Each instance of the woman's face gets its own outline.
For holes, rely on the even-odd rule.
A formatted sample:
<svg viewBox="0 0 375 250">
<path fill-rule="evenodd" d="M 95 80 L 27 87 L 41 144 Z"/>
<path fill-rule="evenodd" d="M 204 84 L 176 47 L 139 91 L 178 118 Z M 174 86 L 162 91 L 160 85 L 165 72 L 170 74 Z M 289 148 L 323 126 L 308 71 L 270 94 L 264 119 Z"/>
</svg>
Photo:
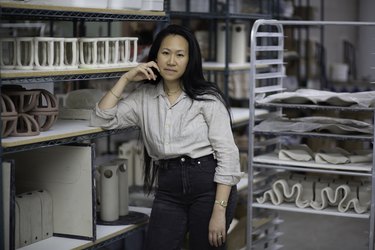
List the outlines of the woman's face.
<svg viewBox="0 0 375 250">
<path fill-rule="evenodd" d="M 166 36 L 162 42 L 157 55 L 157 63 L 160 69 L 160 73 L 164 80 L 164 82 L 180 82 L 179 80 L 184 73 L 186 69 L 189 59 L 189 48 L 187 40 L 183 37 L 179 35 L 173 35 L 175 34 Z"/>
</svg>

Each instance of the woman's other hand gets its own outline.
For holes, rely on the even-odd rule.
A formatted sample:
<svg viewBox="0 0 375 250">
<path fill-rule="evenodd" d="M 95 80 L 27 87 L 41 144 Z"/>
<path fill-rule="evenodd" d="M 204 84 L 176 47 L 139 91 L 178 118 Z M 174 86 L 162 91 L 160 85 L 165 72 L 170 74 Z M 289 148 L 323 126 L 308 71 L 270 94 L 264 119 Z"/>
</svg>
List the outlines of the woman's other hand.
<svg viewBox="0 0 375 250">
<path fill-rule="evenodd" d="M 226 209 L 220 206 L 214 206 L 214 207 L 209 224 L 209 241 L 212 246 L 218 247 L 222 245 L 226 240 L 226 219 L 225 215 L 226 213 Z"/>
</svg>

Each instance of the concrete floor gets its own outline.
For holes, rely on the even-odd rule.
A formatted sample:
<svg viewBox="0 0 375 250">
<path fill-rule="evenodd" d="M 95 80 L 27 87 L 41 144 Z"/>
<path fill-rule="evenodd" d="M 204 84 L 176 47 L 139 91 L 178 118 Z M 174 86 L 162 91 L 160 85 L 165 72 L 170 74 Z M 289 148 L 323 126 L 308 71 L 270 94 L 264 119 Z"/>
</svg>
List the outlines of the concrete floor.
<svg viewBox="0 0 375 250">
<path fill-rule="evenodd" d="M 369 221 L 366 219 L 357 219 L 333 216 L 285 212 L 279 212 L 279 217 L 285 221 L 280 226 L 280 231 L 284 233 L 279 239 L 279 243 L 285 246 L 281 249 L 290 250 L 368 250 L 368 241 Z"/>
</svg>

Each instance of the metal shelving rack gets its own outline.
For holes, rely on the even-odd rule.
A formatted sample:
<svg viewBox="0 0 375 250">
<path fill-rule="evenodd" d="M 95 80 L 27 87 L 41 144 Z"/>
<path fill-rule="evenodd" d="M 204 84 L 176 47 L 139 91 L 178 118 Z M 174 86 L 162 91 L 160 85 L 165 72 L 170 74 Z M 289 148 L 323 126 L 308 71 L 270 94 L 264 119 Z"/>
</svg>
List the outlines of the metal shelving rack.
<svg viewBox="0 0 375 250">
<path fill-rule="evenodd" d="M 147 11 L 83 8 L 42 5 L 37 5 L 25 3 L 7 2 L 0 2 L 0 20 L 38 20 L 84 22 L 140 21 L 148 21 L 169 22 L 169 17 L 164 11 Z M 131 68 L 108 68 L 104 69 L 83 69 L 64 71 L 50 71 L 16 72 L 6 71 L 0 72 L 0 85 L 5 83 L 20 84 L 58 82 L 81 80 L 92 80 L 113 78 L 117 78 Z M 38 140 L 28 143 L 21 143 L 18 145 L 3 147 L 1 141 L 0 154 L 0 163 L 2 163 L 2 155 L 6 153 L 11 153 L 45 147 L 85 141 L 128 131 L 133 130 L 134 128 L 104 131 L 98 128 L 88 132 L 83 132 L 73 136 L 69 135 L 59 135 L 58 139 L 52 137 L 52 139 Z M 3 216 L 0 216 L 0 246 L 4 245 Z M 0 214 L 3 214 L 3 195 L 2 185 L 0 185 Z M 106 245 L 114 239 L 108 239 L 100 243 L 102 246 Z M 121 239 L 125 237 L 121 235 L 116 238 Z M 0 171 L 0 181 L 2 178 L 2 171 Z"/>
<path fill-rule="evenodd" d="M 221 21 L 225 23 L 225 43 L 226 45 L 230 44 L 229 27 L 229 23 L 240 20 L 243 21 L 249 21 L 253 22 L 258 19 L 269 19 L 273 16 L 268 13 L 230 13 L 230 0 L 225 0 L 223 4 L 223 8 L 220 13 L 217 8 L 218 4 L 218 0 L 209 0 L 209 12 L 190 12 L 190 0 L 185 0 L 186 11 L 168 11 L 170 19 L 179 19 L 184 20 L 184 25 L 189 26 L 190 20 L 195 20 L 199 19 L 204 20 L 210 20 L 209 29 L 209 44 L 213 44 L 216 39 L 216 30 L 217 22 Z M 205 72 L 219 71 L 223 72 L 224 76 L 224 87 L 223 91 L 225 96 L 229 99 L 229 91 L 228 86 L 230 73 L 236 71 L 242 71 L 247 70 L 247 68 L 235 69 L 231 69 L 229 60 L 230 56 L 230 50 L 229 46 L 225 46 L 225 61 L 223 66 L 219 69 L 212 70 L 208 68 L 203 70 L 207 71 Z M 216 53 L 210 50 L 209 56 L 210 60 L 214 60 Z M 166 9 L 171 10 L 170 3 L 173 0 L 166 0 Z M 269 5 L 271 1 L 267 0 L 262 2 L 267 2 L 267 5 Z M 266 12 L 262 8 L 261 12 Z M 216 45 L 212 47 L 214 49 Z"/>
<path fill-rule="evenodd" d="M 2 2 L 0 5 L 0 14 L 3 19 L 12 18 L 24 19 L 51 20 L 70 21 L 74 20 L 95 21 L 103 22 L 104 21 L 169 21 L 168 17 L 165 12 L 126 10 L 90 8 L 83 8 L 60 6 L 39 5 L 23 3 L 7 2 Z"/>
<path fill-rule="evenodd" d="M 259 131 L 255 130 L 254 114 L 255 108 L 259 107 L 272 109 L 274 115 L 281 117 L 283 109 L 324 110 L 328 110 L 340 112 L 347 111 L 353 112 L 364 111 L 372 115 L 372 124 L 375 125 L 375 108 L 361 108 L 291 104 L 263 104 L 257 103 L 256 98 L 259 94 L 267 95 L 284 92 L 283 83 L 284 72 L 283 67 L 284 39 L 283 26 L 290 25 L 296 26 L 300 25 L 307 26 L 312 25 L 316 26 L 337 25 L 354 25 L 358 26 L 371 25 L 375 25 L 375 23 L 369 22 L 341 22 L 319 21 L 289 21 L 267 20 L 258 20 L 254 23 L 251 35 L 250 90 L 249 103 L 250 111 L 249 136 L 249 156 L 248 177 L 249 183 L 248 198 L 247 249 L 252 249 L 254 246 L 252 239 L 253 228 L 252 224 L 254 211 L 258 208 L 277 211 L 285 211 L 347 217 L 365 219 L 369 221 L 368 250 L 374 250 L 375 214 L 375 157 L 373 157 L 371 169 L 367 171 L 358 171 L 340 170 L 317 168 L 307 168 L 302 165 L 294 166 L 286 166 L 282 164 L 259 163 L 254 161 L 256 145 L 256 139 L 258 135 L 266 135 L 272 141 L 268 144 L 278 148 L 280 147 L 280 139 L 285 136 L 312 137 L 320 137 L 335 140 L 352 140 L 367 141 L 372 144 L 373 154 L 375 156 L 374 138 L 375 136 L 375 126 L 372 135 L 343 135 L 317 133 L 269 132 Z M 298 171 L 319 173 L 329 175 L 333 174 L 365 177 L 371 180 L 371 205 L 368 213 L 362 214 L 357 214 L 353 212 L 343 213 L 328 208 L 320 211 L 312 209 L 302 209 L 292 205 L 285 204 L 278 206 L 269 203 L 259 204 L 254 202 L 254 192 L 252 186 L 254 168 L 259 169 L 269 169 L 289 171 Z M 263 63 L 267 62 L 272 70 L 267 73 L 258 72 L 255 67 L 259 62 Z"/>
</svg>

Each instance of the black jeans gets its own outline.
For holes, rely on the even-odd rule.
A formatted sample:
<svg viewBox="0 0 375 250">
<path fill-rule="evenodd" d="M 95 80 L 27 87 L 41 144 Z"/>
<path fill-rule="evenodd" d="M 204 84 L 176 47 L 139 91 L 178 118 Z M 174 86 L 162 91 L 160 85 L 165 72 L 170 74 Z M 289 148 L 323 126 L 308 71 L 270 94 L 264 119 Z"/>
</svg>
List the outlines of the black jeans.
<svg viewBox="0 0 375 250">
<path fill-rule="evenodd" d="M 216 184 L 213 180 L 217 163 L 213 156 L 211 155 L 195 159 L 183 156 L 168 160 L 163 160 L 158 162 L 159 167 L 158 174 L 158 187 L 156 191 L 155 197 L 149 222 L 145 245 L 145 250 L 180 250 L 183 244 L 186 233 L 189 233 L 189 249 L 193 250 L 226 249 L 224 244 L 218 248 L 213 247 L 209 244 L 208 237 L 208 228 L 214 204 L 216 191 Z M 226 225 L 227 231 L 233 218 L 237 197 L 237 191 L 236 186 L 233 186 L 230 195 L 226 212 Z"/>
</svg>

